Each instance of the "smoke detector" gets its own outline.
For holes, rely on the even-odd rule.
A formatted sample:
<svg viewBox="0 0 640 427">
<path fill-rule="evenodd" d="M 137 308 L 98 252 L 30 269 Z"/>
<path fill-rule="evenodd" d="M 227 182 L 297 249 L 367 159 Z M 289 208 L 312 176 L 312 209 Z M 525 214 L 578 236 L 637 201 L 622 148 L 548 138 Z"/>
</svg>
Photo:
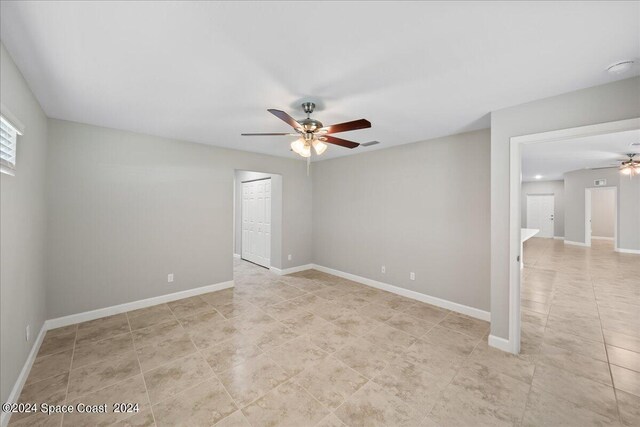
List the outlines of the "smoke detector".
<svg viewBox="0 0 640 427">
<path fill-rule="evenodd" d="M 606 70 L 611 74 L 614 75 L 618 75 L 623 74 L 629 71 L 632 67 L 635 61 L 631 60 L 624 60 L 626 61 L 621 61 L 608 66 Z"/>
</svg>

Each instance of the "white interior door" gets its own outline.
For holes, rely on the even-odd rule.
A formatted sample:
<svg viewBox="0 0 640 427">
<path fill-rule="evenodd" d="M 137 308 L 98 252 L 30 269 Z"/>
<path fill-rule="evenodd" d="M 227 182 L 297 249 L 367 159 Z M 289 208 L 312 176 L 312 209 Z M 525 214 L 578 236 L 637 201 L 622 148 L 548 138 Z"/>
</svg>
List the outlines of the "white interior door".
<svg viewBox="0 0 640 427">
<path fill-rule="evenodd" d="M 554 195 L 527 195 L 527 228 L 539 229 L 540 231 L 536 237 L 541 237 L 552 238 L 554 235 Z"/>
<path fill-rule="evenodd" d="M 262 180 L 242 183 L 242 230 L 241 255 L 243 259 L 266 267 L 270 267 L 271 231 L 271 179 L 266 179 Z"/>
</svg>

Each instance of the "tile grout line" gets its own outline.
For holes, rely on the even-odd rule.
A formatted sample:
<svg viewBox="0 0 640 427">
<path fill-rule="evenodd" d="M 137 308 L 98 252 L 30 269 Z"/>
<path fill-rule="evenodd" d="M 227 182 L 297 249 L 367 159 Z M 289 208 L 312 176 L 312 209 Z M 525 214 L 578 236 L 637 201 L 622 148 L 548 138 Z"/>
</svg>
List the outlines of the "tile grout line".
<svg viewBox="0 0 640 427">
<path fill-rule="evenodd" d="M 143 368 L 142 368 L 137 349 L 135 347 L 135 343 L 133 339 L 133 331 L 131 327 L 130 320 L 128 313 L 129 312 L 125 312 L 126 317 L 130 332 L 132 335 L 132 342 L 133 350 L 135 354 L 139 366 L 140 372 L 145 389 L 147 397 L 149 404 L 149 409 L 151 413 L 154 423 L 157 426 L 155 415 L 153 411 L 153 405 L 152 405 L 149 392 L 144 375 Z M 133 416 L 124 419 L 129 419 L 135 415 L 131 415 Z"/>
<path fill-rule="evenodd" d="M 597 382 L 613 389 L 616 402 L 616 410 L 618 414 L 618 419 L 621 423 L 621 417 L 619 411 L 617 399 L 616 390 L 613 386 L 613 379 L 611 375 L 610 364 L 608 361 L 608 354 L 606 351 L 606 345 L 603 334 L 603 330 L 599 312 L 599 305 L 598 305 L 592 276 L 589 272 L 588 279 L 584 279 L 584 281 L 589 283 L 594 298 L 594 302 L 598 311 L 598 318 L 600 325 L 600 331 L 602 339 L 602 343 L 605 347 L 605 353 L 607 356 L 607 363 L 612 381 L 610 385 L 602 383 L 599 381 L 577 374 L 575 374 L 562 368 L 557 368 L 572 374 L 585 378 L 591 381 Z M 544 394 L 550 394 L 555 397 L 576 407 L 584 409 L 591 412 L 589 408 L 551 393 L 545 390 L 541 390 Z M 583 341 L 594 342 L 600 342 L 590 339 L 572 333 L 564 332 L 564 333 L 578 338 Z M 572 275 L 576 273 L 566 271 L 559 271 L 555 269 L 548 271 L 552 271 L 558 275 Z M 594 411 L 594 413 L 609 419 L 612 420 L 609 416 Z M 534 375 L 538 365 L 537 356 L 534 365 Z M 553 290 L 554 294 L 557 289 L 557 285 L 554 285 Z M 553 306 L 553 302 L 550 307 L 551 309 Z M 545 334 L 547 329 L 545 325 Z M 546 269 L 540 268 L 541 271 Z M 574 350 L 566 350 L 572 352 Z M 529 394 L 532 393 L 530 389 Z M 599 361 L 599 359 L 593 359 Z"/>
<path fill-rule="evenodd" d="M 611 386 L 613 390 L 616 406 L 616 410 L 618 417 L 618 421 L 624 426 L 620 412 L 618 398 L 614 380 L 611 367 L 611 363 L 609 357 L 606 341 L 604 334 L 601 316 L 600 313 L 600 309 L 596 295 L 595 287 L 593 284 L 593 279 L 590 274 L 590 280 L 591 288 L 594 297 L 594 301 L 596 305 L 596 309 L 598 313 L 598 318 L 600 325 L 600 330 L 607 359 L 607 366 L 609 373 L 611 381 Z"/>
<path fill-rule="evenodd" d="M 533 368 L 533 372 L 531 377 L 531 381 L 525 402 L 522 414 L 520 418 L 520 423 L 523 424 L 524 420 L 530 400 L 531 393 L 533 388 L 533 383 L 537 369 L 538 365 L 538 360 L 537 355 L 534 355 Z M 554 303 L 553 302 L 555 295 L 557 285 L 553 282 L 551 289 L 550 298 L 549 309 L 545 317 L 545 322 L 542 340 L 544 345 L 544 337 L 546 333 L 548 321 Z M 535 269 L 540 259 L 539 257 L 530 268 Z M 548 252 L 549 248 L 545 247 L 541 254 L 541 256 Z M 522 276 L 521 281 L 524 281 L 525 273 L 523 272 Z M 520 298 L 522 298 L 522 286 L 520 289 Z M 522 332 L 522 321 L 521 323 L 520 328 Z M 523 270 L 527 269 L 526 264 Z M 521 311 L 522 313 L 522 306 Z"/>
<path fill-rule="evenodd" d="M 72 354 L 71 359 L 69 365 L 69 371 L 67 375 L 67 386 L 65 392 L 65 394 L 64 403 L 67 404 L 68 394 L 70 384 L 71 374 L 73 364 L 73 360 L 75 355 L 75 351 L 77 340 L 78 329 L 78 325 L 76 325 L 75 330 L 74 343 L 72 349 Z M 64 423 L 64 419 L 66 414 L 63 413 L 63 414 L 60 421 L 60 426 L 62 427 Z"/>
<path fill-rule="evenodd" d="M 178 322 L 179 325 L 184 329 L 186 334 L 199 355 L 200 355 L 209 368 L 213 376 L 219 383 L 224 391 L 234 404 L 245 420 L 247 419 L 242 412 L 242 408 L 240 406 L 231 395 L 224 384 L 206 358 L 202 351 L 193 341 L 191 336 L 181 323 L 171 308 L 170 306 L 169 309 Z M 168 397 L 164 400 L 157 403 L 159 403 L 168 400 L 202 384 L 203 384 L 211 378 L 206 378 L 206 379 L 193 386 L 181 391 L 175 395 Z M 217 421 L 214 425 L 227 418 L 237 411 L 235 411 Z M 216 309 L 212 306 L 217 313 L 225 319 L 229 320 Z M 226 340 L 222 342 L 228 341 Z"/>
<path fill-rule="evenodd" d="M 465 356 L 463 361 L 460 366 L 456 371 L 456 372 L 445 386 L 440 390 L 437 398 L 431 409 L 428 411 L 426 416 L 422 420 L 429 418 L 433 411 L 436 405 L 440 400 L 443 396 L 444 393 L 458 375 L 461 369 L 466 366 L 467 362 L 478 347 L 483 341 L 482 337 L 476 344 L 473 349 L 469 354 Z"/>
</svg>

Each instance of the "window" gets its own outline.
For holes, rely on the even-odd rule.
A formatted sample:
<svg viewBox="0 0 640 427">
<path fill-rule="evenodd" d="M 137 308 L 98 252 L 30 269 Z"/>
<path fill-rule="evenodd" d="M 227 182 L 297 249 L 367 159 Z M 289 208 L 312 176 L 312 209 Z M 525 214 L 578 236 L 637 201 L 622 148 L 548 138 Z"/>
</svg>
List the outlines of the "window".
<svg viewBox="0 0 640 427">
<path fill-rule="evenodd" d="M 0 172 L 6 173 L 13 176 L 15 174 L 16 156 L 16 150 L 17 136 L 22 135 L 4 116 L 0 116 Z"/>
</svg>

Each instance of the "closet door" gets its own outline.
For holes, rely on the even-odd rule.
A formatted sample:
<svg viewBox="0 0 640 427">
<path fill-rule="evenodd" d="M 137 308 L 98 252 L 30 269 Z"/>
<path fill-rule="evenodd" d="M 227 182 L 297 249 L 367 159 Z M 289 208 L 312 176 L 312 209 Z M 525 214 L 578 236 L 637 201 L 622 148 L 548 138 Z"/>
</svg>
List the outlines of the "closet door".
<svg viewBox="0 0 640 427">
<path fill-rule="evenodd" d="M 242 182 L 242 258 L 246 260 L 263 266 L 268 268 L 270 264 L 271 216 L 271 179 L 247 182 Z"/>
</svg>

